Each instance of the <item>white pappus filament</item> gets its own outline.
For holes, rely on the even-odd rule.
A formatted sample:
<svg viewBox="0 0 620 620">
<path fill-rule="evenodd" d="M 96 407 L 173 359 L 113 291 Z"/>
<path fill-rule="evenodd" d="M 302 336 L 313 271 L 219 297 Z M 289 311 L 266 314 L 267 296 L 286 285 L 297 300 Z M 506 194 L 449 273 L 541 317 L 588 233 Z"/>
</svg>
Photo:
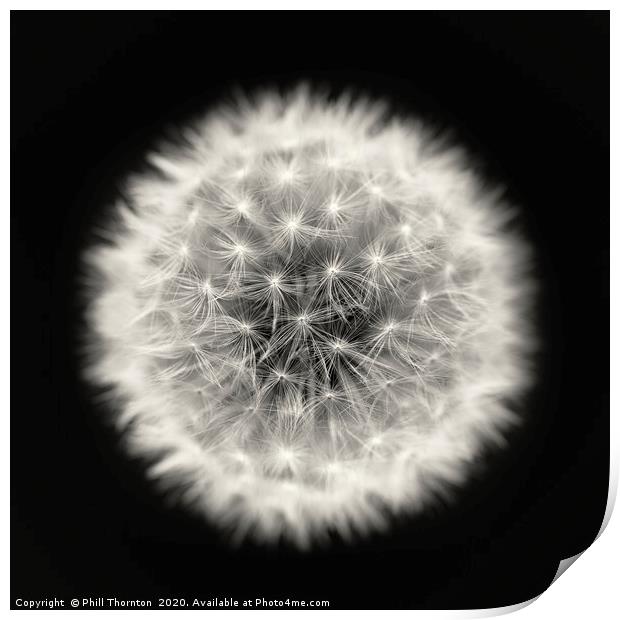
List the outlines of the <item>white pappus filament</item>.
<svg viewBox="0 0 620 620">
<path fill-rule="evenodd" d="M 525 317 L 531 298 L 527 246 L 507 227 L 508 209 L 474 177 L 462 155 L 434 143 L 417 123 L 386 116 L 384 106 L 344 97 L 331 101 L 302 87 L 284 96 L 272 92 L 216 111 L 186 134 L 187 146 L 150 157 L 160 171 L 131 180 L 128 202 L 119 208 L 120 224 L 110 231 L 108 242 L 88 250 L 90 339 L 89 380 L 112 387 L 118 423 L 134 453 L 150 459 L 150 475 L 189 505 L 242 536 L 274 541 L 283 535 L 302 547 L 331 530 L 346 535 L 383 527 L 390 512 L 421 509 L 439 492 L 462 482 L 486 443 L 500 442 L 516 415 L 506 403 L 522 393 L 528 381 L 528 352 L 533 342 Z"/>
</svg>

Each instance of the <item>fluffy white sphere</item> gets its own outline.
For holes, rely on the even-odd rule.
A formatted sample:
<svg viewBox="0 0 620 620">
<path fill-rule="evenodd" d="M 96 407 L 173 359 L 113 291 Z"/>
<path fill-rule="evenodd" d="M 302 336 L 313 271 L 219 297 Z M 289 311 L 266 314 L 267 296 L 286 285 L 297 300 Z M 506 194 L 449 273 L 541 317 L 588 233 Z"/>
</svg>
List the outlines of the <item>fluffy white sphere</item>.
<svg viewBox="0 0 620 620">
<path fill-rule="evenodd" d="M 242 537 L 249 533 L 262 540 L 286 536 L 301 546 L 332 529 L 344 534 L 381 527 L 388 512 L 421 508 L 437 493 L 463 481 L 486 442 L 498 442 L 516 417 L 507 403 L 521 394 L 527 382 L 527 354 L 532 342 L 524 317 L 531 295 L 524 244 L 507 229 L 508 210 L 481 186 L 461 153 L 433 141 L 414 122 L 386 117 L 383 106 L 344 98 L 331 102 L 302 88 L 284 97 L 274 93 L 218 110 L 184 134 L 186 146 L 150 156 L 159 171 L 130 181 L 128 203 L 119 207 L 121 223 L 110 230 L 109 241 L 87 252 L 92 282 L 89 316 L 93 349 L 89 371 L 90 380 L 113 387 L 119 423 L 133 452 L 150 459 L 152 476 L 186 502 Z"/>
</svg>

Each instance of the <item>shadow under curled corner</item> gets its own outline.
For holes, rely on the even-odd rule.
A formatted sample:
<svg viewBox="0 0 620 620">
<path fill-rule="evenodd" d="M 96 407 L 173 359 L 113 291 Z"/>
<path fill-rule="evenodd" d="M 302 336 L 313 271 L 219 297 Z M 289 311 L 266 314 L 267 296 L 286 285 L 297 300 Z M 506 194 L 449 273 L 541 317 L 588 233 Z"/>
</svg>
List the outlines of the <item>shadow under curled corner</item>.
<svg viewBox="0 0 620 620">
<path fill-rule="evenodd" d="M 507 606 L 488 609 L 471 610 L 471 615 L 467 614 L 467 617 L 492 617 L 509 614 L 529 606 L 537 600 L 586 552 L 593 543 L 601 537 L 608 524 L 615 505 L 618 485 L 618 463 L 617 455 L 610 451 L 610 470 L 609 487 L 605 512 L 599 531 L 588 547 L 582 551 L 570 557 L 562 559 L 559 563 L 556 573 L 552 580 L 549 584 L 540 594 L 522 602 Z"/>
</svg>

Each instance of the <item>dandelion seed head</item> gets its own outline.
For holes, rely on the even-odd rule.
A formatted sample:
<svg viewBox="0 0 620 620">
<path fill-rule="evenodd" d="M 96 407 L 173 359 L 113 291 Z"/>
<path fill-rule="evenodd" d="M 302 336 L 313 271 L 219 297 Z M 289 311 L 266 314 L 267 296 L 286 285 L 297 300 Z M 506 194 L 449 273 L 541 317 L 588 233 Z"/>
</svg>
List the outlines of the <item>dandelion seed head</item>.
<svg viewBox="0 0 620 620">
<path fill-rule="evenodd" d="M 89 380 L 112 386 L 120 424 L 134 453 L 156 459 L 150 474 L 164 487 L 189 489 L 187 502 L 210 519 L 261 539 L 275 540 L 283 535 L 302 547 L 336 527 L 345 535 L 387 526 L 390 511 L 421 510 L 456 480 L 462 480 L 482 449 L 498 439 L 518 416 L 505 404 L 528 386 L 528 355 L 533 342 L 525 318 L 531 294 L 526 245 L 505 227 L 505 209 L 468 168 L 467 162 L 436 146 L 420 150 L 424 137 L 409 120 L 386 119 L 382 106 L 344 98 L 328 102 L 302 88 L 287 95 L 266 94 L 253 102 L 224 110 L 195 128 L 193 145 L 182 156 L 164 153 L 151 158 L 165 174 L 136 181 L 130 204 L 119 211 L 124 225 L 111 236 L 111 242 L 88 251 L 88 267 L 95 276 L 88 313 L 93 351 L 89 367 Z"/>
</svg>

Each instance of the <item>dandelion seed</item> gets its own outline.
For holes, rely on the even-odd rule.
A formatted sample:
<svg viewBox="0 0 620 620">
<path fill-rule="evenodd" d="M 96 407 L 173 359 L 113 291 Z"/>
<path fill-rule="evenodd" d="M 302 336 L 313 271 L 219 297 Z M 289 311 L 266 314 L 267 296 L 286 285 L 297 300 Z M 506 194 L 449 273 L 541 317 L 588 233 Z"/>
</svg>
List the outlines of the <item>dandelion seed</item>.
<svg viewBox="0 0 620 620">
<path fill-rule="evenodd" d="M 188 223 L 191 226 L 195 225 L 198 219 L 199 213 L 198 209 L 194 208 L 195 209 L 192 209 L 188 216 Z"/>
<path fill-rule="evenodd" d="M 295 178 L 295 172 L 292 168 L 287 168 L 281 172 L 278 178 L 281 184 L 290 184 Z"/>
<path fill-rule="evenodd" d="M 244 199 L 242 199 L 237 203 L 236 208 L 239 213 L 245 216 L 249 215 L 250 209 L 250 204 L 248 200 Z"/>
</svg>

